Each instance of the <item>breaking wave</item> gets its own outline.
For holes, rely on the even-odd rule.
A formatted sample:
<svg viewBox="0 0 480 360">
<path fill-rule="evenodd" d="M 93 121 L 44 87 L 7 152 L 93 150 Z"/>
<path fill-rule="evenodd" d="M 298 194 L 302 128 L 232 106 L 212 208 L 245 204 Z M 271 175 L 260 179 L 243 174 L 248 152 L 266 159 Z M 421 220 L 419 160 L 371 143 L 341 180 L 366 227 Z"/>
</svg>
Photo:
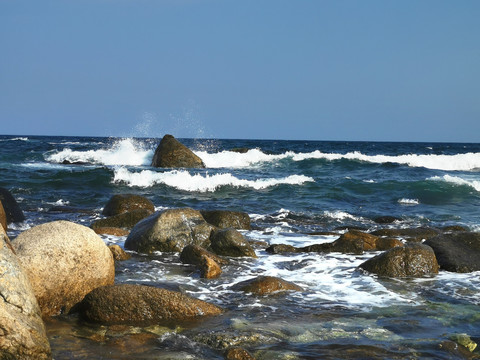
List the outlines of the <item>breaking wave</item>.
<svg viewBox="0 0 480 360">
<path fill-rule="evenodd" d="M 472 188 L 480 192 L 480 181 L 476 180 L 467 180 L 457 176 L 445 175 L 443 176 L 436 176 L 428 178 L 427 180 L 436 181 L 443 181 L 452 184 L 462 186 L 467 186 Z"/>
</svg>

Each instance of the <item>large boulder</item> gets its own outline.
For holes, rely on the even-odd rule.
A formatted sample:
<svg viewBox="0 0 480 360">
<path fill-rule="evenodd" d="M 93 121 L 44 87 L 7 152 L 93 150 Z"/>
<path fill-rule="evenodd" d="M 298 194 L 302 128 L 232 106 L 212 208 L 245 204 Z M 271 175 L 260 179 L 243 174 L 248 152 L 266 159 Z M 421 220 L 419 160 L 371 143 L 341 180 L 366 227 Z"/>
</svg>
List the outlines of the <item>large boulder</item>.
<svg viewBox="0 0 480 360">
<path fill-rule="evenodd" d="M 244 238 L 242 234 L 235 229 L 231 228 L 225 229 L 220 229 L 213 231 L 210 240 L 211 244 L 211 248 L 216 254 L 225 256 L 238 257 L 252 257 L 257 258 L 256 254 L 254 250 L 247 240 Z"/>
<path fill-rule="evenodd" d="M 280 292 L 291 291 L 303 291 L 303 288 L 291 282 L 286 281 L 280 278 L 269 276 L 259 276 L 259 277 L 244 281 L 236 284 L 234 288 L 242 291 L 248 293 L 261 296 Z"/>
<path fill-rule="evenodd" d="M 151 253 L 154 251 L 177 252 L 181 252 L 186 245 L 193 244 L 205 247 L 209 245 L 209 240 L 210 234 L 214 227 L 206 222 L 199 211 L 188 208 L 181 208 L 179 209 L 169 209 L 154 214 L 138 223 L 131 231 L 125 242 L 125 249 L 132 250 L 143 253 Z"/>
<path fill-rule="evenodd" d="M 16 253 L 29 278 L 41 309 L 43 317 L 66 313 L 88 293 L 95 288 L 113 283 L 115 274 L 113 255 L 100 237 L 92 230 L 84 226 L 66 221 L 56 221 L 37 226 L 21 233 L 13 242 Z"/>
<path fill-rule="evenodd" d="M 215 278 L 221 275 L 222 271 L 220 265 L 227 264 L 227 261 L 197 245 L 186 245 L 180 255 L 180 259 L 183 263 L 195 265 L 200 271 L 201 277 L 206 278 Z"/>
<path fill-rule="evenodd" d="M 219 228 L 234 228 L 240 230 L 251 230 L 251 222 L 250 218 L 248 214 L 244 212 L 240 212 L 223 210 L 202 210 L 201 213 L 205 220 L 209 223 Z"/>
<path fill-rule="evenodd" d="M 176 321 L 191 320 L 205 316 L 221 314 L 222 310 L 215 305 L 184 295 L 179 292 L 143 285 L 124 284 L 108 286 L 95 289 L 85 297 L 79 307 L 80 315 L 87 321 L 104 324 L 130 324 L 134 325 L 151 323 L 160 324 L 170 324 Z"/>
<path fill-rule="evenodd" d="M 426 241 L 425 244 L 433 248 L 439 264 L 442 269 L 453 272 L 461 272 L 459 273 L 471 272 L 480 270 L 480 233 L 466 232 L 456 232 L 437 236 Z"/>
<path fill-rule="evenodd" d="M 0 226 L 0 359 L 17 359 L 21 360 L 36 359 L 50 359 L 51 355 L 50 346 L 47 338 L 38 303 L 28 278 L 17 258 L 8 246 L 6 241 L 8 237 Z"/>
<path fill-rule="evenodd" d="M 391 277 L 421 277 L 438 273 L 439 266 L 432 248 L 423 244 L 413 243 L 402 247 L 396 247 L 389 250 L 368 260 L 360 265 L 360 268 L 380 276 Z"/>
<path fill-rule="evenodd" d="M 119 214 L 105 218 L 94 221 L 91 225 L 91 229 L 108 228 L 122 228 L 131 229 L 139 222 L 152 214 L 151 210 L 145 209 L 137 209 L 129 212 Z"/>
<path fill-rule="evenodd" d="M 129 212 L 135 210 L 141 209 L 145 209 L 152 213 L 155 211 L 155 207 L 152 201 L 142 196 L 133 194 L 118 194 L 111 197 L 103 209 L 102 214 L 106 216 L 112 216 Z"/>
<path fill-rule="evenodd" d="M 6 216 L 7 224 L 21 222 L 25 220 L 25 217 L 22 211 L 12 194 L 6 189 L 0 187 L 0 202 L 2 203 Z"/>
<path fill-rule="evenodd" d="M 151 166 L 155 167 L 170 168 L 205 168 L 205 165 L 202 160 L 189 149 L 178 141 L 171 135 L 165 135 L 158 146 L 154 154 Z"/>
</svg>

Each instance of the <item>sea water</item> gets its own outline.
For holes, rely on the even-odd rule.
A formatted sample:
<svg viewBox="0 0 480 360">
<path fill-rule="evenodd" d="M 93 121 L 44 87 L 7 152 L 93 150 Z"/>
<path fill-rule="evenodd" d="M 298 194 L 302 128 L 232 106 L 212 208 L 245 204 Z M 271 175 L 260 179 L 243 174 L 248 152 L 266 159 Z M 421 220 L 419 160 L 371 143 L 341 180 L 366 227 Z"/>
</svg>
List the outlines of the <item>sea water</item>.
<svg viewBox="0 0 480 360">
<path fill-rule="evenodd" d="M 474 342 L 480 340 L 480 273 L 457 274 L 442 271 L 436 276 L 417 279 L 385 279 L 360 271 L 357 266 L 378 253 L 358 255 L 308 253 L 287 255 L 268 255 L 263 248 L 271 244 L 290 244 L 298 247 L 334 241 L 348 227 L 358 227 L 368 231 L 384 227 L 403 228 L 460 225 L 472 231 L 480 231 L 480 144 L 340 142 L 191 139 L 179 139 L 205 161 L 206 169 L 160 169 L 149 166 L 159 139 L 13 136 L 0 136 L 0 185 L 10 190 L 27 216 L 25 222 L 11 225 L 8 234 L 13 240 L 20 232 L 42 223 L 62 219 L 88 226 L 101 216 L 102 208 L 113 194 L 141 194 L 154 202 L 157 211 L 171 208 L 222 209 L 248 212 L 252 220 L 252 231 L 242 231 L 246 238 L 266 245 L 256 247 L 257 258 L 232 259 L 219 279 L 201 279 L 194 268 L 181 264 L 178 254 L 158 253 L 148 256 L 132 253 L 133 259 L 117 264 L 116 283 L 137 283 L 171 288 L 220 306 L 226 310 L 223 315 L 187 326 L 167 329 L 142 342 L 133 336 L 145 333 L 144 329 L 131 329 L 122 335 L 105 328 L 85 325 L 67 316 L 46 321 L 54 359 L 104 358 L 109 359 L 221 359 L 224 348 L 231 345 L 243 346 L 259 359 L 410 358 L 463 358 L 462 352 L 448 346 L 457 334 L 467 334 Z M 301 286 L 305 291 L 266 297 L 259 297 L 234 291 L 234 284 L 260 275 L 276 276 Z M 384 214 L 398 218 L 394 224 L 379 225 L 373 219 Z M 106 243 L 124 245 L 125 237 L 101 236 Z M 244 148 L 244 153 L 235 152 L 234 148 Z M 321 232 L 330 235 L 312 235 Z"/>
</svg>

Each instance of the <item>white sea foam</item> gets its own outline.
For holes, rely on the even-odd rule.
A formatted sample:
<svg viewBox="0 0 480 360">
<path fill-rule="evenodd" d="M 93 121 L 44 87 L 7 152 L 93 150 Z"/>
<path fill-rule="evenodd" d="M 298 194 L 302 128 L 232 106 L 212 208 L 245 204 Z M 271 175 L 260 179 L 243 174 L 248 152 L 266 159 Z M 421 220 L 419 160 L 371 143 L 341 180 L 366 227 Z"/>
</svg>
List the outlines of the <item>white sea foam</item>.
<svg viewBox="0 0 480 360">
<path fill-rule="evenodd" d="M 360 221 L 365 220 L 361 217 L 358 217 L 348 213 L 348 212 L 337 210 L 335 211 L 324 211 L 324 215 L 335 220 L 342 220 L 349 219 L 357 221 Z"/>
<path fill-rule="evenodd" d="M 398 200 L 398 203 L 404 205 L 418 205 L 420 203 L 418 199 L 413 199 L 403 198 Z"/>
<path fill-rule="evenodd" d="M 149 187 L 160 184 L 164 184 L 181 190 L 203 192 L 212 192 L 223 186 L 228 186 L 252 188 L 258 190 L 263 189 L 282 184 L 297 185 L 301 185 L 307 182 L 314 182 L 313 178 L 302 175 L 293 175 L 282 178 L 272 178 L 252 180 L 240 179 L 229 173 L 216 174 L 212 175 L 191 174 L 185 170 L 176 170 L 165 172 L 159 172 L 148 170 L 144 170 L 140 172 L 133 172 L 123 167 L 115 169 L 113 182 L 127 184 L 128 186 Z"/>
<path fill-rule="evenodd" d="M 207 167 L 212 168 L 242 168 L 268 162 L 273 162 L 288 158 L 294 161 L 302 161 L 310 159 L 323 159 L 331 161 L 344 159 L 361 161 L 380 164 L 387 163 L 403 164 L 413 167 L 424 167 L 430 169 L 446 170 L 448 171 L 459 170 L 464 171 L 480 169 L 480 153 L 470 153 L 450 155 L 422 154 L 407 154 L 395 156 L 385 155 L 367 155 L 357 151 L 351 152 L 345 154 L 335 153 L 324 153 L 318 150 L 307 153 L 296 153 L 291 151 L 276 155 L 266 154 L 257 149 L 252 149 L 245 153 L 239 153 L 228 151 L 224 151 L 216 153 L 210 153 L 203 151 L 197 151 L 196 154 L 203 160 Z"/>
<path fill-rule="evenodd" d="M 476 190 L 476 191 L 480 191 L 480 181 L 476 180 L 469 180 L 461 178 L 462 177 L 447 175 L 443 175 L 445 176 L 436 176 L 428 178 L 427 180 L 436 181 L 442 181 L 453 184 L 463 186 L 468 186 Z"/>
<path fill-rule="evenodd" d="M 123 165 L 132 166 L 149 165 L 153 156 L 153 150 L 144 148 L 143 144 L 132 139 L 124 139 L 115 143 L 111 148 L 105 149 L 82 151 L 77 151 L 67 148 L 61 151 L 46 155 L 46 160 L 52 162 L 61 163 L 66 160 L 72 162 L 82 162 L 106 165 Z"/>
</svg>

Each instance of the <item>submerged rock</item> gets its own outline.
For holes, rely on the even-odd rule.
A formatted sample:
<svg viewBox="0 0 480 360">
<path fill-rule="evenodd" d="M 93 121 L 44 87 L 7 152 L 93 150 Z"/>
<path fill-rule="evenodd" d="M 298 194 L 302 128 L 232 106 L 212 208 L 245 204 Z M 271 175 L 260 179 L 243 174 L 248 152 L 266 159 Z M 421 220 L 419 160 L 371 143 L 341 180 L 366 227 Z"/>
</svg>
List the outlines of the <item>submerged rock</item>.
<svg viewBox="0 0 480 360">
<path fill-rule="evenodd" d="M 455 233 L 445 234 L 429 239 L 424 243 L 432 248 L 433 248 L 439 264 L 442 269 L 453 272 L 461 272 L 459 273 L 471 272 L 480 270 L 480 233 L 466 232 L 457 232 Z"/>
<path fill-rule="evenodd" d="M 224 358 L 227 360 L 255 360 L 255 358 L 246 350 L 242 348 L 238 347 L 233 347 L 227 350 L 226 350 L 224 354 Z"/>
<path fill-rule="evenodd" d="M 380 216 L 375 218 L 374 217 L 373 221 L 379 224 L 390 224 L 399 221 L 401 221 L 401 219 L 393 216 Z"/>
<path fill-rule="evenodd" d="M 269 276 L 259 276 L 259 277 L 244 281 L 239 283 L 234 286 L 235 289 L 248 293 L 250 293 L 261 296 L 280 292 L 291 291 L 303 291 L 303 288 L 291 282 L 286 281 L 280 278 Z"/>
<path fill-rule="evenodd" d="M 87 227 L 66 221 L 57 221 L 36 226 L 21 233 L 13 243 L 17 255 L 29 278 L 41 309 L 43 317 L 66 313 L 88 293 L 97 287 L 112 284 L 114 280 L 115 273 L 113 257 L 107 246 L 95 232 Z"/>
<path fill-rule="evenodd" d="M 393 248 L 368 260 L 360 265 L 360 268 L 375 274 L 388 277 L 421 277 L 438 273 L 439 267 L 432 248 L 422 244 L 413 243 L 402 247 Z"/>
<path fill-rule="evenodd" d="M 255 251 L 249 243 L 243 236 L 240 232 L 232 228 L 225 229 L 216 230 L 212 232 L 210 240 L 211 244 L 211 248 L 216 254 L 225 256 L 238 257 L 257 257 Z"/>
<path fill-rule="evenodd" d="M 181 208 L 179 209 L 170 209 L 154 214 L 135 225 L 126 240 L 125 245 L 125 249 L 132 250 L 143 253 L 151 253 L 154 251 L 181 252 L 186 245 L 193 244 L 206 247 L 210 244 L 210 234 L 215 227 L 206 222 L 199 211 L 188 208 Z"/>
<path fill-rule="evenodd" d="M 21 360 L 36 359 L 50 359 L 51 355 L 50 346 L 48 341 L 39 306 L 28 278 L 15 255 L 7 245 L 8 236 L 0 226 L 0 359 L 17 359 Z"/>
<path fill-rule="evenodd" d="M 103 209 L 102 214 L 106 216 L 112 216 L 129 212 L 140 209 L 144 209 L 148 210 L 150 214 L 155 211 L 155 207 L 153 203 L 148 199 L 142 196 L 133 194 L 118 194 L 111 197 Z"/>
<path fill-rule="evenodd" d="M 223 210 L 202 210 L 201 213 L 205 220 L 209 223 L 219 228 L 234 228 L 238 230 L 251 230 L 251 222 L 250 218 L 248 214 L 244 212 L 240 212 Z"/>
<path fill-rule="evenodd" d="M 6 217 L 7 224 L 21 222 L 25 220 L 25 217 L 22 211 L 12 194 L 6 189 L 0 187 L 0 201 L 3 207 Z"/>
<path fill-rule="evenodd" d="M 104 324 L 129 324 L 170 323 L 174 321 L 192 320 L 200 317 L 212 315 L 218 315 L 223 312 L 219 307 L 174 291 L 142 285 L 121 284 L 119 285 L 107 286 L 95 289 L 85 297 L 79 307 L 80 315 L 87 321 Z"/>
<path fill-rule="evenodd" d="M 205 168 L 205 165 L 202 160 L 183 144 L 182 144 L 171 135 L 165 135 L 155 151 L 151 166 L 155 167 L 170 168 Z"/>
<path fill-rule="evenodd" d="M 91 226 L 92 229 L 105 228 L 124 228 L 131 229 L 139 222 L 152 214 L 152 211 L 147 209 L 138 209 L 119 214 L 102 219 L 97 220 L 92 223 Z"/>
</svg>

